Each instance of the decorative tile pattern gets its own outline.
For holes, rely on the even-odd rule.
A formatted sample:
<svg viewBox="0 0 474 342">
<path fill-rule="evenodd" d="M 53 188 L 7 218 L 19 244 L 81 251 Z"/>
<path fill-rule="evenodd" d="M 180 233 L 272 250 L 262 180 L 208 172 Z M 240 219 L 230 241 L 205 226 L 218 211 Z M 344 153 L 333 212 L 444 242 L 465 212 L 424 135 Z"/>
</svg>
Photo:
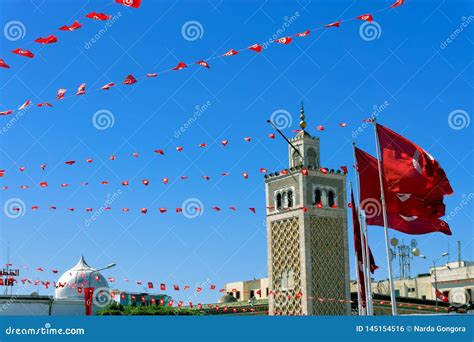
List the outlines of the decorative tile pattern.
<svg viewBox="0 0 474 342">
<path fill-rule="evenodd" d="M 309 234 L 311 259 L 311 278 L 312 288 L 311 295 L 313 302 L 313 311 L 309 314 L 316 315 L 346 315 L 345 292 L 345 263 L 344 240 L 344 229 L 343 218 L 339 217 L 330 217 L 310 216 L 310 230 Z"/>
<path fill-rule="evenodd" d="M 273 289 L 275 293 L 273 310 L 276 315 L 302 315 L 302 307 L 301 298 L 297 298 L 298 293 L 301 292 L 301 269 L 299 221 L 297 217 L 271 222 L 271 246 L 272 268 Z M 282 289 L 282 275 L 292 273 L 292 278 L 288 289 Z"/>
</svg>

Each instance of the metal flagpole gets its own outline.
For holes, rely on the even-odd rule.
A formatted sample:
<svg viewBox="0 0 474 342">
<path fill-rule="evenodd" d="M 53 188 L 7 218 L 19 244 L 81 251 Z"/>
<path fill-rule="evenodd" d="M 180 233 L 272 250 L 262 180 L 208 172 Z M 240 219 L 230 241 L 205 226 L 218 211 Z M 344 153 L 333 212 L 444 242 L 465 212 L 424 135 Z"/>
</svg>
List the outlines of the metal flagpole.
<svg viewBox="0 0 474 342">
<path fill-rule="evenodd" d="M 362 262 L 363 268 L 366 297 L 366 303 L 365 301 L 367 315 L 371 314 L 369 299 L 371 296 L 369 289 L 368 282 L 370 282 L 370 277 L 368 269 L 369 258 L 365 248 L 363 246 L 367 245 L 366 239 L 363 231 L 363 227 L 362 223 L 363 221 L 362 212 L 360 206 L 360 186 L 358 174 L 356 158 L 355 153 L 355 142 L 353 142 L 353 148 L 354 164 L 356 167 L 356 177 L 355 175 L 357 198 L 359 203 L 358 210 L 359 225 L 360 231 L 362 255 Z"/>
<path fill-rule="evenodd" d="M 305 164 L 304 158 L 303 156 L 300 152 L 290 141 L 274 124 L 271 120 L 267 120 L 267 123 L 269 123 L 283 138 L 293 149 L 295 151 L 296 151 L 299 156 L 300 156 L 302 165 L 303 167 Z M 296 182 L 298 181 L 292 173 L 290 173 L 290 175 Z"/>
<path fill-rule="evenodd" d="M 300 152 L 289 140 L 281 131 L 281 130 L 277 128 L 271 120 L 267 120 L 267 123 L 269 123 L 283 138 L 298 154 L 304 163 L 304 158 L 302 154 Z"/>
<path fill-rule="evenodd" d="M 360 293 L 360 282 L 358 268 L 358 263 L 357 256 L 355 256 L 355 269 L 357 284 L 357 288 L 358 306 L 358 310 L 359 316 L 363 315 L 362 308 L 361 298 Z"/>
<path fill-rule="evenodd" d="M 386 210 L 386 206 L 384 193 L 383 182 L 380 147 L 379 139 L 377 131 L 377 124 L 375 118 L 373 120 L 375 136 L 376 148 L 378 164 L 379 180 L 380 184 L 381 200 L 383 214 L 384 230 L 386 250 L 387 260 L 387 265 L 389 278 L 390 292 L 391 299 L 392 315 L 397 315 L 397 310 L 395 293 L 393 280 L 392 273 L 392 267 L 391 262 L 389 242 L 388 229 L 388 222 Z"/>
<path fill-rule="evenodd" d="M 373 304 L 372 296 L 371 275 L 371 267 L 370 269 L 371 264 L 369 248 L 368 233 L 368 227 L 366 221 L 365 211 L 361 210 L 362 214 L 362 218 L 363 226 L 362 228 L 365 233 L 365 243 L 366 255 L 368 256 L 367 269 L 368 278 L 367 282 L 369 297 L 367 300 L 370 310 L 370 315 L 374 315 Z"/>
<path fill-rule="evenodd" d="M 355 258 L 355 270 L 357 282 L 357 289 L 358 301 L 358 305 L 359 315 L 365 315 L 364 309 L 362 305 L 362 300 L 360 292 L 361 286 L 361 284 L 359 274 L 359 262 L 358 257 L 356 249 L 354 254 Z M 352 182 L 350 182 L 350 187 L 352 193 Z M 352 204 L 355 205 L 355 203 Z M 353 225 L 354 227 L 354 222 Z"/>
</svg>

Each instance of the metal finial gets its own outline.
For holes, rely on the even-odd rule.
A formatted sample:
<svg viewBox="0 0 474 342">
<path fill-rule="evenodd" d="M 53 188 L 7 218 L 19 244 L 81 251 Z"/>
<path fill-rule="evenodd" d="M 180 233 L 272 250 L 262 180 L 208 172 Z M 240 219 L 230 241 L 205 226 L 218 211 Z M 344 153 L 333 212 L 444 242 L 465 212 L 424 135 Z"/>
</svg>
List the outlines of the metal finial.
<svg viewBox="0 0 474 342">
<path fill-rule="evenodd" d="M 302 130 L 304 131 L 307 125 L 305 121 L 304 106 L 303 101 L 301 104 L 300 117 L 300 121 L 299 125 Z"/>
</svg>

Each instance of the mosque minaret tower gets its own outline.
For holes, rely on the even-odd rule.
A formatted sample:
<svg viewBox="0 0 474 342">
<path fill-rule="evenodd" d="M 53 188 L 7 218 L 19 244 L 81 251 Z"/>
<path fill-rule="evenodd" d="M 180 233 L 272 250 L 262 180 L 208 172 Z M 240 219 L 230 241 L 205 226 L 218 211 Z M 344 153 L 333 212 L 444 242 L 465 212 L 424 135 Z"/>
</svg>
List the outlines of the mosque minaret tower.
<svg viewBox="0 0 474 342">
<path fill-rule="evenodd" d="M 269 297 L 269 315 L 348 315 L 350 310 L 348 243 L 346 187 L 346 175 L 339 171 L 330 170 L 326 173 L 320 169 L 320 139 L 312 136 L 306 131 L 305 111 L 302 104 L 300 116 L 300 130 L 288 145 L 289 169 L 268 174 L 265 181 L 267 215 L 266 220 L 267 226 L 269 288 L 273 292 Z"/>
</svg>

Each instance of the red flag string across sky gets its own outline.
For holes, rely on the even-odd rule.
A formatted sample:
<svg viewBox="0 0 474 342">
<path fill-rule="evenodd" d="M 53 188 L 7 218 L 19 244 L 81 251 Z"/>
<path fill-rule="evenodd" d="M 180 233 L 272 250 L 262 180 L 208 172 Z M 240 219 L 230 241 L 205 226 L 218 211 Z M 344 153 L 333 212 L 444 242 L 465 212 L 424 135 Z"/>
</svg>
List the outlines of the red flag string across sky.
<svg viewBox="0 0 474 342">
<path fill-rule="evenodd" d="M 154 212 L 162 214 L 169 212 L 173 212 L 185 215 L 197 215 L 201 216 L 204 211 L 204 206 L 201 204 L 194 204 L 192 203 L 184 208 L 182 207 L 171 208 L 163 207 L 156 208 L 138 207 L 124 207 L 117 209 L 125 213 L 134 212 L 145 214 Z M 41 209 L 58 210 L 64 210 L 72 212 L 77 212 L 82 211 L 86 212 L 103 211 L 111 211 L 114 209 L 110 206 L 102 206 L 96 209 L 92 207 L 70 207 L 66 206 L 60 207 L 56 205 L 45 205 L 47 206 L 32 205 L 30 208 L 31 211 L 37 211 Z M 10 215 L 19 214 L 27 210 L 18 204 L 13 204 L 10 206 L 5 208 L 5 215 Z M 214 205 L 209 207 L 215 212 L 220 212 L 225 210 L 234 212 L 239 211 L 237 207 L 232 205 L 230 206 L 220 206 Z M 290 211 L 301 210 L 305 212 L 311 209 L 308 207 L 284 207 L 279 209 L 281 211 Z M 320 201 L 310 208 L 319 209 L 325 208 L 323 204 Z M 247 207 L 245 210 L 256 215 L 257 210 L 256 207 Z M 275 206 L 267 206 L 266 210 L 274 210 Z M 338 209 L 337 204 L 332 204 L 331 209 Z"/>
<path fill-rule="evenodd" d="M 149 290 L 158 289 L 169 294 L 173 292 L 173 297 L 166 304 L 164 298 L 158 301 L 154 298 L 148 298 L 153 304 L 164 306 L 175 306 L 180 307 L 187 306 L 191 308 L 202 309 L 214 309 L 218 311 L 239 310 L 236 308 L 230 308 L 221 305 L 194 303 L 188 299 L 186 301 L 179 298 L 179 296 L 189 293 L 198 296 L 208 291 L 208 293 L 226 293 L 227 289 L 214 284 L 210 284 L 193 286 L 154 282 L 154 281 L 131 280 L 125 277 L 123 281 L 127 283 L 132 283 L 139 287 L 141 294 L 137 294 L 132 291 L 117 293 L 114 290 L 108 291 L 111 298 L 115 298 L 115 296 L 120 296 L 122 300 L 129 298 L 132 302 L 137 301 L 145 301 L 147 296 L 155 294 L 143 293 L 143 285 Z M 86 273 L 79 274 L 84 280 L 73 283 L 67 282 L 58 282 L 38 277 L 31 278 L 25 277 L 18 280 L 13 277 L 1 280 L 6 284 L 10 283 L 15 284 L 20 282 L 24 285 L 28 284 L 36 286 L 43 285 L 47 290 L 51 287 L 58 288 L 70 287 L 79 293 L 83 293 L 89 282 Z M 300 291 L 293 294 L 286 292 L 281 292 L 270 289 L 255 289 L 251 291 L 241 291 L 233 288 L 228 292 L 233 293 L 249 294 L 252 293 L 260 297 L 264 294 L 275 297 L 285 296 L 289 299 L 294 299 L 301 298 L 306 294 Z M 415 303 L 397 303 L 397 306 L 412 309 L 425 310 L 448 311 L 448 307 L 444 306 L 435 308 L 431 305 L 422 305 Z M 330 298 L 307 296 L 307 299 L 322 302 L 327 302 L 354 303 L 353 300 L 342 298 Z M 390 306 L 390 300 L 374 300 L 374 304 Z M 32 268 L 32 270 L 36 270 L 38 275 L 50 271 L 43 267 Z M 110 276 L 105 279 L 110 283 L 116 283 L 116 278 Z M 449 302 L 449 298 L 441 298 L 442 296 L 437 294 L 438 299 L 444 302 Z M 58 274 L 59 270 L 54 268 L 50 270 L 54 274 Z M 94 275 L 97 281 L 101 280 L 101 275 Z M 29 265 L 23 265 L 21 269 L 30 269 Z M 7 267 L 14 266 L 10 262 Z M 179 281 L 180 284 L 187 283 Z M 241 310 L 250 310 L 242 308 Z"/>
<path fill-rule="evenodd" d="M 141 80 L 146 79 L 154 78 L 163 73 L 182 70 L 192 66 L 198 65 L 207 69 L 211 68 L 209 61 L 219 58 L 224 58 L 236 55 L 242 52 L 250 50 L 256 53 L 261 53 L 263 49 L 262 45 L 257 43 L 238 50 L 231 49 L 224 53 L 217 55 L 188 64 L 182 61 L 178 62 L 176 66 L 158 72 L 154 71 L 138 78 L 130 74 L 121 82 L 110 82 L 93 91 L 109 90 L 119 84 L 127 86 L 134 84 Z M 309 36 L 314 31 L 332 28 L 338 28 L 344 23 L 355 20 L 372 21 L 375 13 L 392 9 L 403 5 L 404 0 L 396 0 L 390 7 L 386 7 L 357 16 L 342 20 L 335 21 L 335 22 L 297 33 L 292 36 L 281 37 L 269 42 L 274 44 L 289 45 L 293 42 L 293 37 L 303 39 Z M 46 45 L 58 43 L 58 38 L 53 34 L 51 35 L 37 38 L 34 42 Z M 34 53 L 29 50 L 18 48 L 11 52 L 22 57 L 34 58 Z M 78 21 L 74 21 L 71 25 L 60 26 L 59 30 L 64 31 L 73 31 L 81 28 L 82 24 Z M 141 0 L 115 0 L 117 2 L 127 6 L 136 8 L 140 7 Z M 95 20 L 108 20 L 110 16 L 102 13 L 92 12 L 85 17 Z M 65 98 L 66 89 L 59 89 L 56 99 L 61 100 Z M 75 95 L 86 95 L 86 83 L 81 83 L 80 90 Z M 14 109 L 0 110 L 0 116 L 13 114 Z M 54 107 L 50 102 L 41 102 L 36 105 L 39 107 Z M 4 59 L 0 59 L 0 68 L 11 68 Z M 31 106 L 31 101 L 27 100 Z"/>
<path fill-rule="evenodd" d="M 153 177 L 151 178 L 143 178 L 140 180 L 132 180 L 126 179 L 119 181 L 100 180 L 95 182 L 101 185 L 106 186 L 114 184 L 126 187 L 136 184 L 140 184 L 146 187 L 157 184 L 162 184 L 167 185 L 172 179 L 168 177 L 157 178 Z M 34 185 L 29 185 L 23 184 L 18 187 L 23 190 L 30 189 L 34 189 L 38 187 L 43 188 L 49 188 L 53 187 L 68 188 L 74 186 L 74 183 L 68 182 L 58 182 L 42 181 Z M 216 178 L 227 177 L 231 175 L 229 172 L 222 172 L 215 176 L 204 175 L 198 176 L 192 176 L 183 175 L 175 178 L 182 181 L 186 181 L 193 178 L 199 178 L 205 181 L 210 181 Z M 241 172 L 236 175 L 243 180 L 248 180 L 251 175 L 247 172 Z M 335 171 L 326 168 L 320 167 L 318 171 L 324 175 Z M 86 187 L 92 184 L 90 180 L 77 183 L 81 186 Z M 2 185 L 0 189 L 5 191 L 14 187 L 7 185 Z M 264 168 L 260 168 L 258 173 L 263 174 L 268 173 L 268 170 Z M 279 173 L 283 175 L 288 174 L 288 170 L 281 170 Z M 308 174 L 307 170 L 303 169 L 302 172 L 305 176 Z M 341 166 L 342 173 L 344 172 L 345 166 Z M 23 168 L 25 167 L 20 167 L 20 173 Z"/>
<path fill-rule="evenodd" d="M 46 171 L 49 164 L 43 163 L 33 167 L 17 162 L 20 166 L 15 170 L 20 173 L 24 173 L 36 169 L 41 169 L 42 171 Z M 64 161 L 63 163 L 66 167 L 93 164 L 95 160 L 92 158 L 86 158 L 82 159 L 77 159 Z M 156 149 L 153 151 L 153 155 L 166 156 L 169 152 L 162 149 Z M 144 155 L 138 152 L 133 152 L 128 155 L 132 160 Z M 0 178 L 12 173 L 2 168 L 0 171 Z M 110 156 L 106 159 L 112 162 L 116 160 L 120 157 L 114 154 Z M 221 140 L 220 143 L 223 147 L 227 147 L 231 140 Z M 186 150 L 183 146 L 177 146 L 175 149 L 178 153 Z M 267 173 L 268 169 L 264 167 L 259 167 L 259 173 Z M 200 149 L 208 147 L 208 143 L 201 143 L 197 146 Z M 240 173 L 246 180 L 250 174 L 246 171 Z M 340 168 L 346 175 L 348 172 L 347 166 L 341 166 Z M 329 169 L 323 167 L 319 170 L 323 173 L 328 173 Z M 242 139 L 246 142 L 251 142 L 252 138 L 247 136 Z M 229 176 L 228 172 L 223 171 L 220 175 L 223 176 Z M 275 134 L 270 134 L 267 136 L 271 139 L 275 139 Z M 184 180 L 189 178 L 189 176 L 184 175 L 180 178 Z M 201 176 L 207 180 L 210 180 L 210 176 Z M 148 185 L 148 181 L 142 184 Z M 1 189 L 5 190 L 5 186 Z M 297 133 L 299 130 L 295 130 Z"/>
</svg>

